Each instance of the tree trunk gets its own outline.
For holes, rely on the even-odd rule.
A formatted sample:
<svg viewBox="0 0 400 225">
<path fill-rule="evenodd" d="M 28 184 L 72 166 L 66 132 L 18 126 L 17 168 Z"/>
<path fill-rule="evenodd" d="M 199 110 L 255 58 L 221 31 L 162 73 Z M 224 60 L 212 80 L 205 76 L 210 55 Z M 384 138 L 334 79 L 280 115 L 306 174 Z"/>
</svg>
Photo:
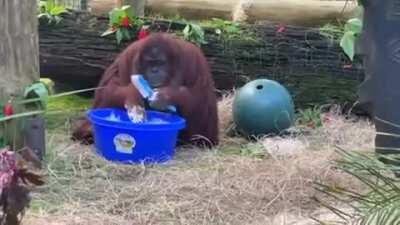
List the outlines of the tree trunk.
<svg viewBox="0 0 400 225">
<path fill-rule="evenodd" d="M 140 17 L 144 17 L 145 13 L 146 0 L 125 0 L 125 4 L 127 4 L 131 5 L 134 9 L 135 15 Z"/>
<path fill-rule="evenodd" d="M 241 37 L 228 41 L 217 36 L 213 29 L 206 29 L 205 39 L 209 43 L 201 47 L 208 60 L 217 88 L 223 90 L 239 87 L 250 80 L 258 78 L 267 78 L 276 80 L 284 84 L 292 93 L 298 106 L 304 106 L 308 104 L 338 103 L 351 102 L 355 100 L 357 86 L 363 77 L 363 70 L 356 65 L 349 66 L 350 62 L 343 53 L 337 42 L 333 42 L 321 35 L 317 29 L 288 26 L 282 34 L 276 34 L 277 24 L 263 24 L 247 28 L 255 31 L 254 37 L 259 41 L 246 40 Z M 94 17 L 86 13 L 74 13 L 66 17 L 58 26 L 50 27 L 44 24 L 40 26 L 40 58 L 42 74 L 56 81 L 71 84 L 74 89 L 92 87 L 96 86 L 104 70 L 111 64 L 115 57 L 128 43 L 124 43 L 118 46 L 113 36 L 105 38 L 99 36 L 107 27 L 107 18 Z M 162 31 L 181 31 L 186 25 L 178 23 L 170 23 L 166 21 L 155 21 Z"/>
<path fill-rule="evenodd" d="M 24 88 L 29 85 L 34 81 L 39 79 L 39 50 L 38 31 L 37 4 L 37 0 L 0 0 L 0 95 L 0 104 L 2 104 L 13 96 L 21 97 Z M 24 145 L 35 151 L 44 152 L 44 145 L 42 149 L 34 148 L 30 143 L 25 143 L 25 138 L 30 137 L 23 134 L 27 126 L 22 119 L 15 119 L 1 123 L 0 136 L 5 145 L 9 145 L 11 150 L 21 150 Z M 16 113 L 20 113 L 20 107 L 15 108 Z M 43 142 L 44 144 L 44 136 L 41 136 Z"/>
<path fill-rule="evenodd" d="M 0 0 L 0 73 L 1 77 L 0 86 L 0 101 L 3 102 L 8 99 L 12 95 L 20 95 L 23 87 L 35 80 L 39 78 L 39 53 L 36 10 L 37 10 L 36 1 L 18 0 Z"/>
</svg>

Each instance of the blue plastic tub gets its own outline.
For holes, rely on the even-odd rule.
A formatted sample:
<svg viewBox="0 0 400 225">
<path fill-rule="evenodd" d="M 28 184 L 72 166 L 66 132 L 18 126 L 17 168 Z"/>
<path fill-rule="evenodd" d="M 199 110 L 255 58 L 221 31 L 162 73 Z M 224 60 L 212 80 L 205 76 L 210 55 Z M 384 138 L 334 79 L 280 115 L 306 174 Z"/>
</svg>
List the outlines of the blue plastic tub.
<svg viewBox="0 0 400 225">
<path fill-rule="evenodd" d="M 185 128 L 186 124 L 184 119 L 176 115 L 153 111 L 146 111 L 148 121 L 144 123 L 131 123 L 125 110 L 110 108 L 101 108 L 88 111 L 88 117 L 93 126 L 94 141 L 97 153 L 109 160 L 124 163 L 160 163 L 165 162 L 173 158 L 177 141 L 179 130 Z"/>
</svg>

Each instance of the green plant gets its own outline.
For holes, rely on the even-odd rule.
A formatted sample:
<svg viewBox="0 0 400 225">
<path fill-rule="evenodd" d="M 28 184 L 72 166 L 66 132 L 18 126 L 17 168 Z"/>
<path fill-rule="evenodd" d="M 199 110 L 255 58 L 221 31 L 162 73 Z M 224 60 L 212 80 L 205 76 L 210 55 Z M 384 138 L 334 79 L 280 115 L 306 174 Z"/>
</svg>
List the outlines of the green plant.
<svg viewBox="0 0 400 225">
<path fill-rule="evenodd" d="M 183 36 L 185 40 L 192 42 L 199 46 L 203 44 L 207 44 L 207 42 L 205 40 L 205 36 L 204 31 L 201 26 L 193 23 L 187 23 L 184 29 L 183 30 Z"/>
<path fill-rule="evenodd" d="M 122 41 L 126 40 L 128 41 L 136 37 L 136 34 L 139 29 L 144 23 L 143 21 L 135 16 L 131 6 L 125 5 L 120 8 L 115 8 L 109 12 L 109 28 L 101 35 L 102 37 L 110 35 L 115 33 L 117 42 L 119 45 Z"/>
<path fill-rule="evenodd" d="M 6 106 L 11 108 L 11 111 L 7 114 L 0 115 L 0 147 L 10 146 L 10 150 L 16 150 L 23 147 L 23 132 L 25 120 L 28 117 L 39 115 L 60 113 L 65 112 L 65 109 L 54 111 L 49 111 L 47 107 L 49 101 L 57 98 L 94 90 L 98 88 L 85 89 L 57 94 L 52 95 L 50 90 L 52 89 L 52 81 L 45 79 L 37 81 L 26 87 L 21 96 L 14 97 L 7 103 L 3 105 L 2 112 Z"/>
<path fill-rule="evenodd" d="M 28 152 L 27 150 L 23 150 L 16 152 L 5 149 L 0 149 L 0 209 L 1 213 L 0 218 L 0 225 L 17 225 L 21 224 L 21 217 L 23 217 L 25 211 L 28 207 L 31 199 L 29 186 L 32 187 L 32 185 L 39 186 L 43 185 L 44 183 L 42 176 L 34 173 L 29 170 L 27 165 L 28 161 L 32 161 L 32 159 L 28 157 L 24 157 L 25 154 L 33 154 L 33 152 Z"/>
<path fill-rule="evenodd" d="M 345 187 L 331 186 L 324 184 L 316 183 L 316 189 L 332 199 L 332 198 L 343 205 L 341 209 L 335 206 L 330 199 L 329 203 L 316 198 L 317 201 L 332 211 L 340 218 L 341 222 L 364 225 L 383 225 L 400 224 L 400 180 L 393 177 L 393 171 L 400 171 L 400 166 L 383 163 L 383 159 L 395 162 L 400 162 L 398 156 L 369 153 L 352 152 L 338 149 L 340 159 L 335 161 L 335 166 L 339 170 L 353 177 L 362 183 L 366 190 L 362 193 L 349 189 Z M 343 210 L 343 207 L 351 208 L 351 211 Z"/>
<path fill-rule="evenodd" d="M 47 19 L 48 23 L 50 24 L 54 22 L 54 23 L 58 24 L 62 19 L 61 15 L 68 13 L 67 9 L 63 6 L 59 5 L 56 4 L 54 0 L 47 0 L 45 1 L 40 1 L 39 4 L 39 10 L 38 8 L 39 13 L 38 17 L 39 19 L 43 18 Z"/>
<path fill-rule="evenodd" d="M 46 109 L 47 105 L 48 98 L 49 94 L 49 90 L 44 83 L 43 83 L 39 81 L 37 82 L 35 82 L 27 87 L 24 92 L 23 96 L 25 99 L 38 98 L 40 99 L 40 101 L 31 103 L 26 105 L 28 108 L 29 106 L 40 109 Z"/>
<path fill-rule="evenodd" d="M 215 33 L 219 35 L 229 39 L 231 38 L 235 38 L 241 35 L 242 35 L 242 31 L 240 27 L 240 24 L 236 22 L 223 20 L 218 18 L 213 18 L 212 20 L 212 24 L 211 26 L 215 29 Z"/>
<path fill-rule="evenodd" d="M 13 97 L 8 100 L 9 101 L 2 106 L 2 110 L 3 114 L 0 118 L 0 147 L 10 146 L 10 150 L 15 150 L 19 149 L 23 147 L 23 135 L 22 135 L 26 118 L 44 113 L 47 105 L 47 99 L 49 95 L 48 89 L 45 84 L 40 81 L 38 81 L 26 87 L 22 95 Z M 18 102 L 26 100 L 32 98 L 38 98 L 38 101 L 30 102 L 26 104 L 19 104 Z"/>
<path fill-rule="evenodd" d="M 323 27 L 319 29 L 321 35 L 325 36 L 332 41 L 337 41 L 340 45 L 345 54 L 349 57 L 349 59 L 353 61 L 355 53 L 355 45 L 357 38 L 362 32 L 363 22 L 362 20 L 363 16 L 363 9 L 361 1 L 358 1 L 359 7 L 355 11 L 355 17 L 348 20 L 346 22 L 344 25 L 340 24 L 339 25 L 329 24 L 324 25 Z"/>
<path fill-rule="evenodd" d="M 321 107 L 318 107 L 316 106 L 312 108 L 308 108 L 304 110 L 300 109 L 298 113 L 297 114 L 297 118 L 296 123 L 301 126 L 306 126 L 312 128 L 322 127 L 322 121 L 321 116 L 322 112 Z"/>
<path fill-rule="evenodd" d="M 344 27 L 344 33 L 341 39 L 340 44 L 343 50 L 350 59 L 353 60 L 355 53 L 355 46 L 356 38 L 361 34 L 362 30 L 362 20 L 359 18 L 352 18 L 347 21 Z"/>
</svg>

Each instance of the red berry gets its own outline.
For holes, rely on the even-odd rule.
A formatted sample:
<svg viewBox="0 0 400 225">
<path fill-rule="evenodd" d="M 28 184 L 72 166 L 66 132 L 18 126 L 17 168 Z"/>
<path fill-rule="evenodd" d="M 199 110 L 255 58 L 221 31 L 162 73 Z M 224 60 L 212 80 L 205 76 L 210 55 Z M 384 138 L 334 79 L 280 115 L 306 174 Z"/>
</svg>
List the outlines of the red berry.
<svg viewBox="0 0 400 225">
<path fill-rule="evenodd" d="M 128 17 L 124 17 L 122 20 L 122 26 L 127 28 L 128 27 L 130 26 L 130 22 Z"/>
<path fill-rule="evenodd" d="M 149 32 L 147 29 L 141 28 L 140 32 L 139 30 L 138 38 L 139 40 L 142 39 L 146 38 L 150 33 Z"/>
<path fill-rule="evenodd" d="M 12 102 L 9 102 L 4 106 L 3 111 L 4 116 L 9 116 L 13 115 L 13 107 L 11 103 Z"/>
</svg>

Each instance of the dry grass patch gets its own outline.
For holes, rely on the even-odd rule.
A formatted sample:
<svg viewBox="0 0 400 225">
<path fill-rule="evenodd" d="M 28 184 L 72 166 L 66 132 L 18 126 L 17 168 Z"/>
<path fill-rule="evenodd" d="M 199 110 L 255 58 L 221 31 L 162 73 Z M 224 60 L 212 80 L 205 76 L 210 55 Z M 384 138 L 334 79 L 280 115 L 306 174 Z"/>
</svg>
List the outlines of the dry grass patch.
<svg viewBox="0 0 400 225">
<path fill-rule="evenodd" d="M 329 121 L 320 128 L 308 131 L 306 134 L 283 137 L 266 137 L 252 143 L 240 138 L 232 138 L 225 135 L 233 120 L 230 116 L 232 96 L 226 95 L 220 103 L 222 144 L 215 150 L 179 149 L 174 160 L 164 165 L 146 166 L 116 165 L 105 161 L 95 155 L 90 147 L 72 143 L 65 134 L 49 134 L 49 149 L 47 169 L 48 185 L 34 192 L 33 203 L 24 224 L 45 224 L 120 224 L 191 224 L 312 224 L 308 216 L 314 214 L 320 217 L 328 216 L 310 198 L 318 194 L 313 187 L 313 182 L 318 181 L 332 185 L 345 184 L 349 186 L 360 187 L 353 179 L 333 169 L 331 162 L 335 159 L 334 146 L 338 145 L 348 149 L 370 150 L 373 146 L 374 131 L 371 124 L 362 120 L 346 119 L 334 111 L 329 114 Z"/>
</svg>

